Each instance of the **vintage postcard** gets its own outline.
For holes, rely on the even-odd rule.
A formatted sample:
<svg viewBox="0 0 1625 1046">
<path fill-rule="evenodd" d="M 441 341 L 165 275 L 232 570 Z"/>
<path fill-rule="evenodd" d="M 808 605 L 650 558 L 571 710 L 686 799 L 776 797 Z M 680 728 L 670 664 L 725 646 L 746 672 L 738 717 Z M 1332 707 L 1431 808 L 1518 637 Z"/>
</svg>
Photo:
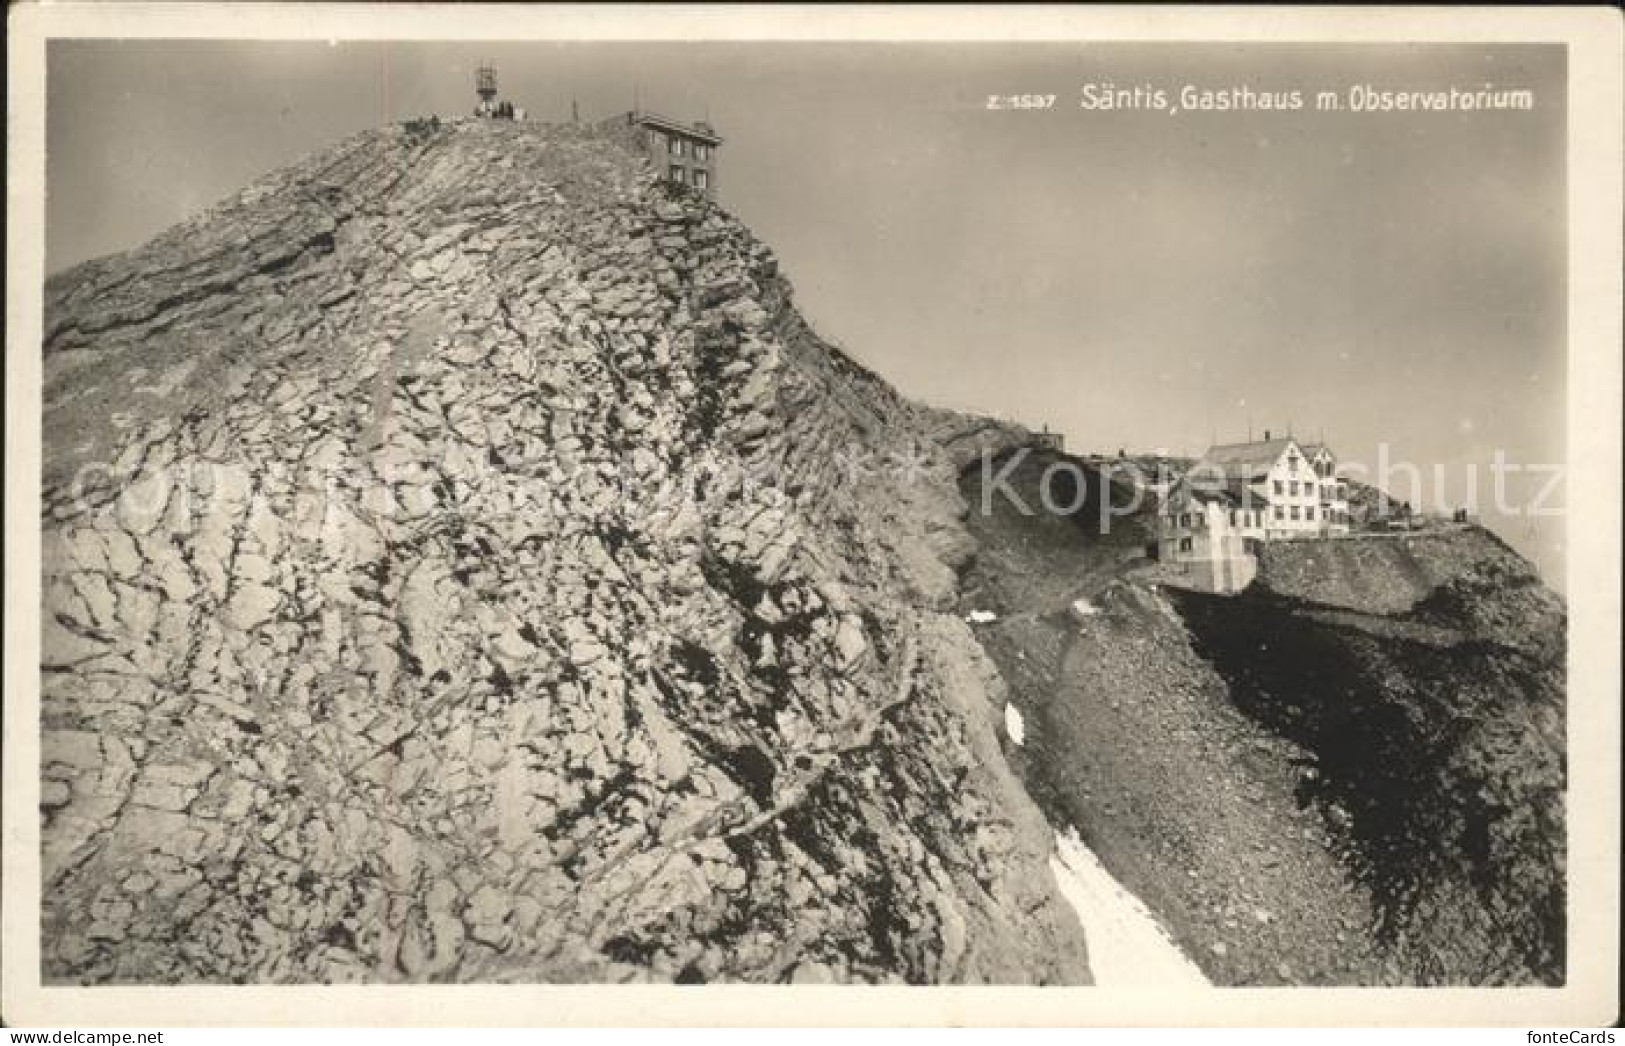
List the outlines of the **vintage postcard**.
<svg viewBox="0 0 1625 1046">
<path fill-rule="evenodd" d="M 50 5 L 10 12 L 4 1017 L 10 1024 L 571 1023 L 1595 1023 L 1612 1019 L 1618 969 L 1620 434 L 1620 17 L 1606 10 L 751 8 Z"/>
</svg>

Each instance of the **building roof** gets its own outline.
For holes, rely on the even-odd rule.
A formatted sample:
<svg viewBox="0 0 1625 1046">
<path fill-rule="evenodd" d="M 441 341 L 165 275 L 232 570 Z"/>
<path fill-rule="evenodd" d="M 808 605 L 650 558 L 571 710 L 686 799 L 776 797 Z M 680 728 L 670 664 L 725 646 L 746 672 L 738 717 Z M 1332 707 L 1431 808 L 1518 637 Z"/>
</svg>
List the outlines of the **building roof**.
<svg viewBox="0 0 1625 1046">
<path fill-rule="evenodd" d="M 687 124 L 647 111 L 637 111 L 630 114 L 634 120 L 642 125 L 700 140 L 714 146 L 722 143 L 723 139 L 717 135 L 709 124 L 702 122 Z"/>
<path fill-rule="evenodd" d="M 1209 489 L 1192 488 L 1188 492 L 1189 497 L 1197 501 L 1221 504 L 1232 508 L 1241 506 L 1243 502 L 1242 496 L 1229 488 Z"/>
<path fill-rule="evenodd" d="M 1277 460 L 1289 445 L 1297 445 L 1294 439 L 1287 437 L 1277 439 L 1240 443 L 1215 445 L 1210 448 L 1198 464 L 1216 465 L 1228 471 L 1249 466 L 1270 466 Z"/>
<path fill-rule="evenodd" d="M 1260 509 L 1270 506 L 1271 502 L 1262 492 L 1253 488 L 1247 480 L 1242 478 L 1230 478 L 1221 480 L 1216 477 L 1193 483 L 1183 476 L 1169 492 L 1167 501 L 1171 502 L 1183 495 L 1195 500 L 1222 504 L 1233 508 Z"/>
</svg>

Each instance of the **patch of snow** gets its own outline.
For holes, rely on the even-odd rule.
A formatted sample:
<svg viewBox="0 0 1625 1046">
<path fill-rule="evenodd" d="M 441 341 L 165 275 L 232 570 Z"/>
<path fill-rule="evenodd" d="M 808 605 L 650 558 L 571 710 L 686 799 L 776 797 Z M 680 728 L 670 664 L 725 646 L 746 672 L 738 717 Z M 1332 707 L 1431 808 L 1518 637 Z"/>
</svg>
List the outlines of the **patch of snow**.
<svg viewBox="0 0 1625 1046">
<path fill-rule="evenodd" d="M 988 611 L 974 610 L 969 613 L 966 618 L 967 621 L 974 624 L 981 624 L 990 623 L 997 620 L 997 615 Z"/>
<path fill-rule="evenodd" d="M 1071 604 L 1072 611 L 1077 617 L 1082 618 L 1098 615 L 1101 611 L 1099 607 L 1095 606 L 1088 598 L 1082 598 L 1075 601 Z"/>
<path fill-rule="evenodd" d="M 1005 709 L 1005 720 L 1006 732 L 1013 742 L 1019 746 L 1024 744 L 1024 720 L 1018 709 L 1012 704 L 1007 702 Z"/>
<path fill-rule="evenodd" d="M 1063 895 L 1073 907 L 1085 932 L 1090 967 L 1097 987 L 1211 986 L 1203 972 L 1183 953 L 1145 905 L 1115 880 L 1073 829 L 1055 833 L 1057 848 L 1049 863 Z"/>
</svg>

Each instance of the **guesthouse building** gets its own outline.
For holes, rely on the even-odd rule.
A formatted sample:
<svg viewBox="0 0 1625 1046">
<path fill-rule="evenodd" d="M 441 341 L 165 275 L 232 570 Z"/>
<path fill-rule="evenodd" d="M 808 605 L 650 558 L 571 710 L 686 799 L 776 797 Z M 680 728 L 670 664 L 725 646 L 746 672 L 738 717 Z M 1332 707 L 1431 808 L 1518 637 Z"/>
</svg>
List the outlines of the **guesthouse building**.
<svg viewBox="0 0 1625 1046">
<path fill-rule="evenodd" d="M 1159 506 L 1157 521 L 1157 554 L 1160 562 L 1182 566 L 1192 587 L 1221 592 L 1238 592 L 1254 579 L 1258 546 L 1268 541 L 1339 536 L 1350 532 L 1346 483 L 1338 477 L 1336 457 L 1326 444 L 1301 445 L 1293 438 L 1272 439 L 1267 431 L 1264 440 L 1214 446 L 1168 489 Z"/>
</svg>

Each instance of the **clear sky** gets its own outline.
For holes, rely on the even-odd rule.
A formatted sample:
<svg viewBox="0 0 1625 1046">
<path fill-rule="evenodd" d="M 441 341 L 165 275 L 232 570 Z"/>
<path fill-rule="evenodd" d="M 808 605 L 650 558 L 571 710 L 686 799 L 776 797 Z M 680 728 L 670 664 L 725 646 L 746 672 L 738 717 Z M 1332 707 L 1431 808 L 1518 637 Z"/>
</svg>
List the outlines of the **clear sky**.
<svg viewBox="0 0 1625 1046">
<path fill-rule="evenodd" d="M 541 119 L 567 119 L 573 97 L 589 119 L 641 104 L 681 119 L 709 118 L 722 135 L 720 200 L 777 250 L 815 327 L 919 399 L 1060 429 L 1077 450 L 1155 449 L 1190 453 L 1267 428 L 1330 441 L 1342 457 L 1375 465 L 1385 441 L 1391 458 L 1446 469 L 1442 501 L 1461 503 L 1472 464 L 1485 494 L 1495 451 L 1520 464 L 1562 464 L 1566 365 L 1565 56 L 1561 47 L 1223 44 L 900 44 L 286 43 L 57 41 L 49 47 L 47 269 L 134 246 L 268 171 L 363 128 L 432 112 L 459 116 L 473 107 L 472 69 L 483 60 L 496 66 L 503 96 Z M 1319 112 L 1316 92 L 1473 89 L 1489 85 L 1533 91 L 1532 111 Z M 1304 93 L 1301 112 L 1086 111 L 1082 87 L 1164 90 L 1174 106 L 1184 87 Z M 1486 510 L 1486 518 L 1560 585 L 1562 519 L 1511 518 Z M 988 94 L 1056 95 L 1051 109 L 989 111 Z M 1545 483 L 1525 476 L 1508 485 L 1523 500 Z"/>
</svg>

